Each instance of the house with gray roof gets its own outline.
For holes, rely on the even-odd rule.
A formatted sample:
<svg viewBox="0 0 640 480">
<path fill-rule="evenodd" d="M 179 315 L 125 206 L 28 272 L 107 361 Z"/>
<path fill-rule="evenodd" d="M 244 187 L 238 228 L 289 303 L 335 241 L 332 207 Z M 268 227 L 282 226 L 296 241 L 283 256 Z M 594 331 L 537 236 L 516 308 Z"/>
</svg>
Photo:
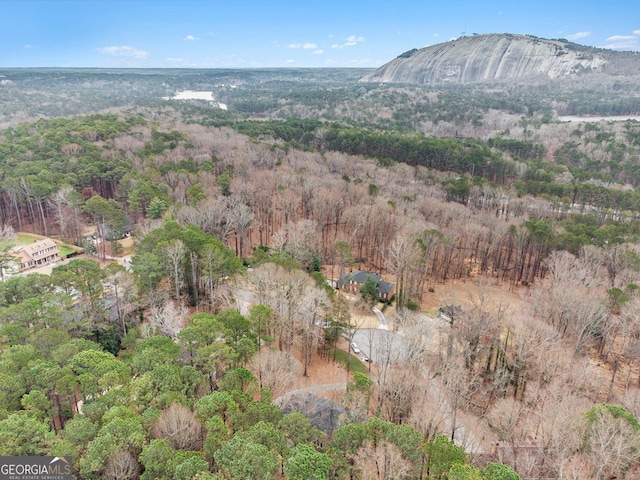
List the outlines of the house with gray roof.
<svg viewBox="0 0 640 480">
<path fill-rule="evenodd" d="M 384 281 L 380 275 L 374 273 L 358 271 L 343 275 L 338 281 L 337 288 L 342 291 L 356 295 L 360 295 L 360 288 L 370 277 L 376 282 L 379 293 L 379 300 L 383 302 L 388 302 L 393 298 L 395 285 L 392 283 Z"/>
</svg>

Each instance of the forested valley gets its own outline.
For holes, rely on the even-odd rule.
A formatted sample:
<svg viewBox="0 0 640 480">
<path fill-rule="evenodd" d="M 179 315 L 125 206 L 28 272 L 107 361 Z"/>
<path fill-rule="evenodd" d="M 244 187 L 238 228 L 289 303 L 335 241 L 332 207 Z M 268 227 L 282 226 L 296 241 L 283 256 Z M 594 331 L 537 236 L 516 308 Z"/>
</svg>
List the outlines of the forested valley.
<svg viewBox="0 0 640 480">
<path fill-rule="evenodd" d="M 359 84 L 360 70 L 178 71 L 26 70 L 0 70 L 1 123 L 0 140 L 0 455 L 71 455 L 76 478 L 141 479 L 532 479 L 637 478 L 640 455 L 640 194 L 640 121 L 566 121 L 557 118 L 565 114 L 639 115 L 640 109 L 634 83 L 570 86 L 549 92 L 542 86 L 421 88 L 416 86 Z M 85 253 L 57 263 L 49 273 L 15 274 L 14 232 L 28 232 L 79 246 Z M 392 301 L 379 302 L 376 294 L 346 295 L 334 288 L 339 277 L 355 271 L 373 272 L 396 286 Z M 229 110 L 201 101 L 162 100 L 183 89 L 211 91 Z M 378 307 L 389 325 L 371 327 L 372 307 Z M 355 354 L 354 338 L 369 357 Z"/>
</svg>

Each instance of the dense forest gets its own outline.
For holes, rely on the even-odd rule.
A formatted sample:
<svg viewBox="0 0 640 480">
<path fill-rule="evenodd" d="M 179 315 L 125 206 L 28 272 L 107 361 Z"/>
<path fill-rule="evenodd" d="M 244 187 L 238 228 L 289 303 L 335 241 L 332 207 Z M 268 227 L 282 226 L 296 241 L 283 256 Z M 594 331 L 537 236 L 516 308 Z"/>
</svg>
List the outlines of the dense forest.
<svg viewBox="0 0 640 480">
<path fill-rule="evenodd" d="M 360 84 L 361 70 L 192 71 L 2 70 L 0 80 L 3 129 L 0 133 L 0 263 L 4 279 L 0 284 L 0 455 L 72 455 L 76 478 L 357 479 L 400 479 L 635 478 L 640 457 L 640 331 L 636 320 L 640 302 L 639 121 L 562 122 L 557 115 L 587 112 L 601 115 L 639 113 L 632 88 L 611 89 L 607 102 L 590 102 L 601 93 L 594 87 L 545 94 L 545 88 L 430 88 Z M 13 232 L 32 232 L 84 247 L 85 254 L 54 265 L 50 274 L 11 275 Z M 359 270 L 377 273 L 396 285 L 393 301 L 379 304 L 375 294 L 349 299 L 332 287 L 342 274 Z M 203 101 L 162 100 L 183 89 L 212 91 L 228 111 Z M 389 331 L 364 325 L 373 305 L 381 308 L 390 323 Z M 356 337 L 365 340 L 371 362 L 365 362 L 350 347 Z M 446 296 L 457 284 L 475 287 L 467 299 Z M 338 372 L 325 383 L 317 369 Z M 306 400 L 292 401 L 293 393 L 306 393 Z"/>
</svg>

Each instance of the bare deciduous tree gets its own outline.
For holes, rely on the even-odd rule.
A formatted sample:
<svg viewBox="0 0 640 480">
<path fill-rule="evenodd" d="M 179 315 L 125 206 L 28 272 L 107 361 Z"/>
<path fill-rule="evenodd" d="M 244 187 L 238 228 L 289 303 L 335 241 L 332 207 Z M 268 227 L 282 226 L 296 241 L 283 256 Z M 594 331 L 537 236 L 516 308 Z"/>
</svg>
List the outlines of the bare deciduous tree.
<svg viewBox="0 0 640 480">
<path fill-rule="evenodd" d="M 596 407 L 591 409 L 587 421 L 585 436 L 586 443 L 583 448 L 587 454 L 587 460 L 592 468 L 592 478 L 599 480 L 614 478 L 623 478 L 628 468 L 640 459 L 640 434 L 637 427 L 631 424 L 628 419 L 621 416 L 614 416 L 609 409 Z"/>
<path fill-rule="evenodd" d="M 437 395 L 437 389 L 432 389 L 427 387 L 427 392 L 423 397 L 414 399 L 415 402 L 411 410 L 411 416 L 408 421 L 408 424 L 423 434 L 425 439 L 428 441 L 445 432 L 446 421 L 445 418 L 446 405 L 442 405 L 442 401 L 446 402 L 442 395 Z"/>
<path fill-rule="evenodd" d="M 199 202 L 194 206 L 184 206 L 178 210 L 176 217 L 178 221 L 184 224 L 192 223 L 198 226 L 205 232 L 218 237 L 225 243 L 228 238 L 231 229 L 231 225 L 227 217 L 226 203 L 226 199 L 218 197 L 219 198 L 208 198 Z"/>
<path fill-rule="evenodd" d="M 284 393 L 291 387 L 302 368 L 299 361 L 294 358 L 290 353 L 269 348 L 265 348 L 256 355 L 253 360 L 254 366 L 259 364 L 261 371 L 262 386 L 269 389 L 272 393 L 275 399 Z"/>
<path fill-rule="evenodd" d="M 252 227 L 254 220 L 254 215 L 252 210 L 243 200 L 236 196 L 231 196 L 227 204 L 227 217 L 231 227 L 235 233 L 236 241 L 236 255 L 241 258 L 242 258 L 244 251 L 244 242 L 246 234 Z"/>
<path fill-rule="evenodd" d="M 14 239 L 17 237 L 16 233 L 14 229 L 11 225 L 3 224 L 1 225 L 0 226 L 0 239 L 3 240 L 9 240 Z"/>
<path fill-rule="evenodd" d="M 113 302 L 122 332 L 126 335 L 126 327 L 125 318 L 127 314 L 133 310 L 135 301 L 137 297 L 137 287 L 133 274 L 129 272 L 122 266 L 114 263 L 107 266 L 104 270 L 106 274 L 104 284 L 106 291 L 113 296 Z"/>
<path fill-rule="evenodd" d="M 118 450 L 110 455 L 107 460 L 102 475 L 105 479 L 112 480 L 134 480 L 139 478 L 139 466 L 137 460 L 132 454 L 125 450 Z"/>
<path fill-rule="evenodd" d="M 552 356 L 558 345 L 558 334 L 551 326 L 541 323 L 537 319 L 522 315 L 517 323 L 513 319 L 503 328 L 506 333 L 500 341 L 496 357 L 496 372 L 506 383 L 513 385 L 513 398 L 517 399 L 520 394 L 520 400 L 525 401 L 525 391 L 530 381 L 545 381 L 538 377 L 540 370 L 537 365 L 547 356 Z"/>
<path fill-rule="evenodd" d="M 405 300 L 405 286 L 407 271 L 410 265 L 415 264 L 419 254 L 415 236 L 411 234 L 400 234 L 396 236 L 387 249 L 387 253 L 385 257 L 385 265 L 396 277 L 396 287 L 397 305 L 402 306 Z"/>
<path fill-rule="evenodd" d="M 403 424 L 407 422 L 412 415 L 412 411 L 417 402 L 416 399 L 423 398 L 427 392 L 424 384 L 419 373 L 413 369 L 410 368 L 408 364 L 404 365 L 394 370 L 385 383 L 380 385 L 378 390 L 380 409 L 383 414 L 384 419 L 397 424 Z"/>
<path fill-rule="evenodd" d="M 320 257 L 320 246 L 318 242 L 318 233 L 316 230 L 316 224 L 310 220 L 305 219 L 294 223 L 288 223 L 272 236 L 272 248 L 276 250 L 285 250 L 293 255 L 294 259 L 305 269 L 310 270 L 312 266 L 314 259 Z"/>
<path fill-rule="evenodd" d="M 510 464 L 517 464 L 519 449 L 526 444 L 528 430 L 525 425 L 528 412 L 527 406 L 523 403 L 511 398 L 505 398 L 497 401 L 491 409 L 487 417 L 488 424 L 497 435 L 499 440 L 507 447 L 508 460 Z"/>
<path fill-rule="evenodd" d="M 361 472 L 362 478 L 381 480 L 401 480 L 410 478 L 412 473 L 410 463 L 395 445 L 387 441 L 378 442 L 375 446 L 372 441 L 367 440 L 355 456 L 354 461 L 355 468 Z"/>
<path fill-rule="evenodd" d="M 166 336 L 175 339 L 178 333 L 183 327 L 189 315 L 189 309 L 181 301 L 180 303 L 167 299 L 163 303 L 150 306 L 149 313 L 149 326 L 152 330 L 156 329 Z M 155 333 L 151 332 L 152 336 Z"/>
<path fill-rule="evenodd" d="M 302 354 L 305 375 L 310 364 L 313 350 L 317 347 L 324 337 L 323 325 L 329 305 L 329 301 L 325 290 L 320 288 L 312 278 L 305 272 L 301 270 L 287 270 L 270 262 L 255 268 L 248 277 L 249 282 L 254 288 L 258 302 L 268 306 L 273 310 L 279 349 L 288 352 L 295 343 L 299 346 Z"/>
<path fill-rule="evenodd" d="M 194 415 L 190 410 L 183 406 L 178 404 L 173 404 L 162 412 L 153 431 L 157 439 L 167 439 L 175 450 L 199 450 L 202 446 L 203 437 L 201 424 L 197 421 Z"/>
<path fill-rule="evenodd" d="M 176 240 L 165 247 L 164 252 L 168 261 L 167 268 L 169 274 L 174 284 L 175 298 L 180 299 L 180 290 L 184 283 L 184 267 L 185 255 L 187 250 L 185 244 L 180 240 Z"/>
<path fill-rule="evenodd" d="M 557 329 L 561 336 L 572 340 L 574 345 L 574 353 L 577 354 L 582 352 L 593 343 L 593 339 L 607 318 L 607 311 L 599 291 L 594 287 L 587 287 L 560 280 L 547 285 L 538 285 L 531 292 L 531 304 L 534 314 L 539 318 L 544 319 Z"/>
<path fill-rule="evenodd" d="M 80 209 L 79 202 L 81 199 L 72 187 L 66 186 L 61 188 L 50 197 L 47 202 L 53 211 L 53 214 L 60 228 L 60 234 L 62 238 L 69 238 L 74 240 L 78 240 L 80 236 Z"/>
<path fill-rule="evenodd" d="M 472 439 L 473 434 L 460 420 L 461 413 L 465 411 L 469 406 L 473 397 L 480 385 L 480 380 L 478 376 L 459 366 L 455 365 L 455 362 L 450 362 L 448 366 L 441 372 L 442 384 L 443 389 L 447 396 L 447 408 L 448 416 L 447 421 L 450 432 L 449 438 L 459 444 L 463 444 L 467 441 L 477 445 L 477 441 Z"/>
</svg>

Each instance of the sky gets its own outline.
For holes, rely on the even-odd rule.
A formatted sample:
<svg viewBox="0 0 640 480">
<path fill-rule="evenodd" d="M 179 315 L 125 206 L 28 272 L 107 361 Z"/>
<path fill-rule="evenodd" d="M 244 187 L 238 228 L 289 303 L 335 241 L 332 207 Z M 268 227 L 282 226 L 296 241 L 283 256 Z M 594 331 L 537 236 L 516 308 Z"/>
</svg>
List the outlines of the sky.
<svg viewBox="0 0 640 480">
<path fill-rule="evenodd" d="M 481 0 L 193 0 L 0 0 L 0 67 L 194 68 L 379 67 L 405 51 L 448 41 L 463 35 L 498 33 L 529 34 L 544 38 L 564 38 L 587 45 L 612 49 L 640 51 L 640 0 L 513 0 L 503 1 Z"/>
</svg>

